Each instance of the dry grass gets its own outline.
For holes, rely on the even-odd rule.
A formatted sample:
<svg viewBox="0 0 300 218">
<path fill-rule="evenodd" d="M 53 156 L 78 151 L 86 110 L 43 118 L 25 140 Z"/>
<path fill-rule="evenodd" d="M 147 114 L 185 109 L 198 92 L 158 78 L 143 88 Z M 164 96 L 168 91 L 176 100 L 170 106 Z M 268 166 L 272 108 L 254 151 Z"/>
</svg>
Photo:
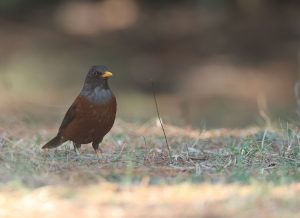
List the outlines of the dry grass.
<svg viewBox="0 0 300 218">
<path fill-rule="evenodd" d="M 113 130 L 102 145 L 104 153 L 100 165 L 97 160 L 90 145 L 83 146 L 81 156 L 75 153 L 69 142 L 55 150 L 45 151 L 40 150 L 41 145 L 55 133 L 55 129 L 21 122 L 7 121 L 1 130 L 0 151 L 0 179 L 1 183 L 0 206 L 0 217 L 64 217 L 68 214 L 77 217 L 142 217 L 213 217 L 298 217 L 300 212 L 296 203 L 299 199 L 300 188 L 298 183 L 300 179 L 299 167 L 300 134 L 297 128 L 288 126 L 270 129 L 252 128 L 241 130 L 213 130 L 200 132 L 196 130 L 165 125 L 172 152 L 172 161 L 170 165 L 168 154 L 164 145 L 164 138 L 156 119 L 142 125 L 125 123 L 119 119 Z"/>
</svg>

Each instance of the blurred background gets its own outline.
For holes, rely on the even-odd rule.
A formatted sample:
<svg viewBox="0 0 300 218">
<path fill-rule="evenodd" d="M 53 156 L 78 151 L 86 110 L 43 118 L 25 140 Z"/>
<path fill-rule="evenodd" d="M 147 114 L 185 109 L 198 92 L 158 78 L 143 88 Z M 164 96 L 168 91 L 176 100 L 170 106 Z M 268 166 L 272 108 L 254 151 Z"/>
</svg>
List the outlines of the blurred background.
<svg viewBox="0 0 300 218">
<path fill-rule="evenodd" d="M 150 79 L 154 81 L 162 117 L 166 121 L 174 124 L 199 128 L 236 128 L 263 123 L 269 119 L 276 120 L 289 121 L 296 118 L 296 101 L 294 95 L 294 85 L 297 80 L 299 68 L 300 22 L 300 2 L 292 0 L 162 0 L 90 0 L 0 0 L 0 115 L 2 124 L 20 119 L 32 124 L 39 123 L 56 126 L 60 123 L 63 115 L 80 90 L 87 71 L 92 65 L 103 64 L 109 67 L 115 76 L 109 81 L 119 101 L 118 118 L 133 122 L 144 122 L 156 116 Z"/>
</svg>

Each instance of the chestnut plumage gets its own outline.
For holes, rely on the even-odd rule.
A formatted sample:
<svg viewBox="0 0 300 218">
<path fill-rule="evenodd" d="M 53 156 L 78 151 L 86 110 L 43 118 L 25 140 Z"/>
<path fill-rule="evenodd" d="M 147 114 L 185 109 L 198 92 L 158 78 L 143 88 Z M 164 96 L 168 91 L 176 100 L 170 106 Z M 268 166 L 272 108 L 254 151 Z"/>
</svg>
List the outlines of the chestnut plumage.
<svg viewBox="0 0 300 218">
<path fill-rule="evenodd" d="M 98 66 L 93 66 L 89 71 L 87 75 L 82 89 L 79 95 L 68 110 L 64 118 L 56 136 L 42 147 L 43 149 L 48 148 L 54 148 L 59 146 L 66 141 L 72 141 L 74 144 L 74 148 L 77 149 L 81 147 L 81 144 L 86 144 L 91 143 L 96 153 L 98 154 L 99 145 L 102 141 L 104 136 L 110 131 L 114 123 L 116 115 L 117 105 L 116 99 L 109 87 L 108 82 L 108 78 L 112 76 L 112 74 L 103 64 Z"/>
</svg>

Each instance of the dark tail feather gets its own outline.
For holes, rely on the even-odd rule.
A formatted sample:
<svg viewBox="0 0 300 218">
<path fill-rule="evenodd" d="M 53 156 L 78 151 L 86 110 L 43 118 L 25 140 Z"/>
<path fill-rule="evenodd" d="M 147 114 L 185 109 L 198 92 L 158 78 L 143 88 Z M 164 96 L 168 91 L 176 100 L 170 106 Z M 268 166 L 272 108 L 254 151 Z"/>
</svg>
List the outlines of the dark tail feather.
<svg viewBox="0 0 300 218">
<path fill-rule="evenodd" d="M 61 137 L 57 136 L 56 136 L 43 146 L 42 149 L 49 148 L 54 148 L 59 146 L 64 142 Z"/>
</svg>

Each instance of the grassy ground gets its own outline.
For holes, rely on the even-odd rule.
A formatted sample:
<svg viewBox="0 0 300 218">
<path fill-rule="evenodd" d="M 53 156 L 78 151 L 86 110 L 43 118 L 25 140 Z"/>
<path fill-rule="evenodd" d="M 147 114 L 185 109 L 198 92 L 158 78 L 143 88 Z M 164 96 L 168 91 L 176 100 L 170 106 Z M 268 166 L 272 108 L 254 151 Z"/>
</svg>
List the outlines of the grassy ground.
<svg viewBox="0 0 300 218">
<path fill-rule="evenodd" d="M 276 128 L 252 128 L 240 130 L 222 130 L 199 131 L 188 128 L 180 128 L 169 125 L 165 126 L 172 154 L 171 162 L 165 148 L 164 139 L 156 119 L 141 125 L 131 124 L 118 120 L 112 131 L 106 138 L 102 145 L 103 155 L 99 164 L 90 144 L 83 147 L 79 156 L 75 153 L 71 144 L 67 143 L 55 150 L 44 151 L 40 149 L 41 145 L 55 134 L 55 128 L 34 125 L 24 122 L 7 122 L 0 128 L 0 183 L 1 187 L 0 200 L 0 217 L 64 217 L 68 215 L 76 217 L 149 217 L 299 217 L 300 211 L 298 203 L 300 199 L 300 179 L 299 164 L 300 136 L 298 128 L 283 124 Z"/>
</svg>

